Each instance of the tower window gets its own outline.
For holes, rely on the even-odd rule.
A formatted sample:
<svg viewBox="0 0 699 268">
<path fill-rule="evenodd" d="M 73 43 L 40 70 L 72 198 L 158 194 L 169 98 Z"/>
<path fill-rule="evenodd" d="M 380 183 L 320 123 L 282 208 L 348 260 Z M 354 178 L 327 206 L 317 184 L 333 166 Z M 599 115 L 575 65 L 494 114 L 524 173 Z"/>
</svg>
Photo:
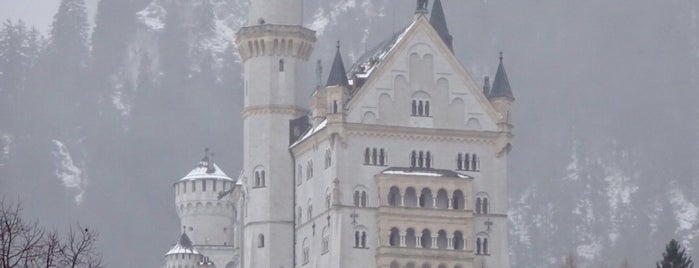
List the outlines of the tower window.
<svg viewBox="0 0 699 268">
<path fill-rule="evenodd" d="M 265 238 L 263 234 L 259 234 L 258 237 L 258 248 L 264 248 L 265 246 Z"/>
<path fill-rule="evenodd" d="M 358 190 L 354 192 L 354 205 L 357 207 L 366 207 L 367 205 L 367 195 L 366 191 L 362 191 Z"/>
<path fill-rule="evenodd" d="M 367 239 L 367 235 L 366 231 L 362 231 L 359 230 L 355 231 L 355 248 L 367 248 L 367 242 L 366 244 Z"/>
<path fill-rule="evenodd" d="M 285 63 L 283 59 L 280 59 L 279 62 L 279 72 L 284 72 L 285 70 Z"/>
<path fill-rule="evenodd" d="M 266 175 L 264 170 L 256 170 L 254 176 L 255 174 L 254 188 L 259 188 L 266 187 Z"/>
</svg>

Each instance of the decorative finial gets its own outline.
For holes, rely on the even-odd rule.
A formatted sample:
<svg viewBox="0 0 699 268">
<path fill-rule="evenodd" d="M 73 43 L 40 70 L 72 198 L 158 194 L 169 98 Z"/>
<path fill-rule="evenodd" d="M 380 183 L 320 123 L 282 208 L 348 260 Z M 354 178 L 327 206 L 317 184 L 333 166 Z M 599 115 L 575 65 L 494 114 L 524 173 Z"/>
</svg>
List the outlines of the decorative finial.
<svg viewBox="0 0 699 268">
<path fill-rule="evenodd" d="M 339 51 L 340 47 L 340 40 L 337 40 L 337 44 L 336 47 Z"/>
<path fill-rule="evenodd" d="M 503 56 L 504 54 L 501 50 L 499 58 L 500 62 L 501 64 L 504 58 Z"/>
<path fill-rule="evenodd" d="M 419 11 L 423 11 L 428 9 L 428 0 L 418 0 L 417 3 L 417 10 Z"/>
</svg>

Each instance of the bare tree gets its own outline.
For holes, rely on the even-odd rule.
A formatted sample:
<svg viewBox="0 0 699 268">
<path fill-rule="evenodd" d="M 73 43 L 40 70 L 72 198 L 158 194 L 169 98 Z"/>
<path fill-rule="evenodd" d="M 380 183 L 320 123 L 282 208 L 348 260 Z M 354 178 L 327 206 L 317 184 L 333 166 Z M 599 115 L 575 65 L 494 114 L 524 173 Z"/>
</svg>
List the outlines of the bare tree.
<svg viewBox="0 0 699 268">
<path fill-rule="evenodd" d="M 70 228 L 66 237 L 63 241 L 57 231 L 47 231 L 35 221 L 27 221 L 21 216 L 22 208 L 19 202 L 15 204 L 6 203 L 4 199 L 0 201 L 0 268 L 30 267 L 45 268 L 59 267 L 82 268 L 101 268 L 101 257 L 96 249 L 97 234 L 77 224 L 77 229 Z"/>
</svg>

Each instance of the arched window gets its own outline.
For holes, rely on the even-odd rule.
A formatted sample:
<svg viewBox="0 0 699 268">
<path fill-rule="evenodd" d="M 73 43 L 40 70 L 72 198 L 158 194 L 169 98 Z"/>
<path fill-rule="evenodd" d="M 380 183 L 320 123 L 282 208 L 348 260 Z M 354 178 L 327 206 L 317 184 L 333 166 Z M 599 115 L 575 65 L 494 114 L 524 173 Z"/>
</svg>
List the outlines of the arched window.
<svg viewBox="0 0 699 268">
<path fill-rule="evenodd" d="M 456 190 L 453 195 L 452 204 L 452 208 L 455 210 L 461 210 L 465 209 L 465 198 L 462 191 L 458 190 Z"/>
<path fill-rule="evenodd" d="M 410 187 L 406 189 L 405 193 L 404 202 L 404 206 L 407 207 L 417 207 L 418 203 L 417 196 L 415 189 L 411 187 Z"/>
<path fill-rule="evenodd" d="M 354 200 L 353 198 L 354 202 L 354 206 L 359 207 L 360 203 L 360 191 L 355 191 L 354 194 Z"/>
<path fill-rule="evenodd" d="M 426 168 L 432 168 L 432 157 L 431 152 L 427 151 L 429 152 L 426 152 L 425 164 Z"/>
<path fill-rule="evenodd" d="M 417 243 L 416 236 L 414 229 L 410 228 L 406 230 L 405 244 L 406 242 L 406 247 L 411 248 L 416 248 Z"/>
<path fill-rule="evenodd" d="M 307 180 L 310 180 L 313 176 L 313 164 L 312 160 L 309 160 L 307 166 Z"/>
<path fill-rule="evenodd" d="M 476 240 L 476 255 L 481 255 L 482 253 L 482 241 L 480 237 L 479 236 Z"/>
<path fill-rule="evenodd" d="M 393 187 L 392 186 L 388 195 L 388 202 L 389 206 L 395 207 L 400 205 L 400 201 L 401 197 L 400 196 L 400 192 L 398 188 L 394 186 Z"/>
<path fill-rule="evenodd" d="M 367 235 L 366 231 L 362 231 L 361 242 L 361 247 L 363 248 L 367 248 Z"/>
<path fill-rule="evenodd" d="M 385 154 L 385 150 L 382 148 L 381 147 L 379 154 L 379 165 L 384 167 L 386 158 Z"/>
<path fill-rule="evenodd" d="M 329 236 L 328 236 L 326 228 L 324 227 L 321 234 L 321 240 L 322 238 L 321 245 L 321 253 L 324 254 L 328 252 L 329 250 Z"/>
<path fill-rule="evenodd" d="M 265 238 L 263 234 L 258 234 L 258 238 L 257 245 L 258 248 L 264 248 L 265 246 Z"/>
<path fill-rule="evenodd" d="M 364 159 L 364 163 L 365 165 L 369 165 L 370 163 L 370 148 L 366 148 L 365 150 Z"/>
<path fill-rule="evenodd" d="M 366 191 L 362 191 L 361 196 L 361 207 L 366 207 L 367 205 L 367 196 Z"/>
<path fill-rule="evenodd" d="M 456 231 L 453 236 L 453 246 L 455 250 L 463 250 L 464 248 L 464 239 L 463 235 L 460 231 Z"/>
<path fill-rule="evenodd" d="M 417 155 L 416 151 L 412 151 L 411 153 L 410 160 L 410 166 L 414 168 L 415 167 L 417 166 Z"/>
<path fill-rule="evenodd" d="M 263 170 L 256 170 L 254 176 L 255 174 L 254 188 L 261 188 L 266 186 L 265 181 L 265 171 Z"/>
<path fill-rule="evenodd" d="M 329 149 L 327 149 L 325 153 L 325 166 L 326 170 L 328 168 L 332 165 L 332 159 L 331 150 Z"/>
<path fill-rule="evenodd" d="M 482 201 L 481 198 L 476 198 L 476 206 L 475 204 L 476 210 L 476 214 L 480 214 L 482 213 L 481 210 Z"/>
<path fill-rule="evenodd" d="M 464 163 L 464 170 L 470 170 L 470 156 L 469 154 L 465 154 Z"/>
<path fill-rule="evenodd" d="M 392 262 L 391 263 L 389 268 L 400 268 L 400 264 L 399 266 L 398 262 L 394 261 Z"/>
<path fill-rule="evenodd" d="M 412 108 L 411 112 L 412 111 L 411 115 L 413 116 L 417 116 L 418 115 L 417 110 L 417 102 L 416 100 L 412 100 Z"/>
<path fill-rule="evenodd" d="M 432 208 L 433 206 L 433 199 L 432 194 L 430 189 L 426 188 L 424 188 L 421 192 L 421 194 L 419 200 L 419 206 L 423 208 L 428 207 L 428 208 Z"/>
<path fill-rule="evenodd" d="M 416 98 L 411 101 L 411 116 L 422 117 L 429 117 L 431 113 L 431 104 L 429 100 L 428 101 L 429 96 L 423 93 L 419 93 L 420 96 Z"/>
<path fill-rule="evenodd" d="M 448 240 L 446 231 L 442 230 L 441 229 L 438 233 L 437 238 L 437 243 L 436 247 L 440 249 L 447 249 L 448 245 Z"/>
<path fill-rule="evenodd" d="M 309 221 L 313 219 L 313 209 L 312 200 L 310 199 L 308 200 L 307 209 L 307 217 Z"/>
<path fill-rule="evenodd" d="M 488 198 L 483 198 L 482 209 L 483 214 L 488 214 L 489 212 L 489 207 Z"/>
<path fill-rule="evenodd" d="M 456 159 L 457 165 L 457 170 L 463 170 L 463 156 L 460 152 L 457 156 L 457 161 Z"/>
<path fill-rule="evenodd" d="M 306 237 L 303 241 L 302 246 L 302 262 L 303 264 L 307 264 L 309 263 L 310 255 L 310 246 L 307 238 Z"/>
<path fill-rule="evenodd" d="M 360 248 L 360 246 L 361 232 L 359 231 L 355 231 L 355 246 L 353 247 L 358 248 Z"/>
<path fill-rule="evenodd" d="M 424 116 L 429 117 L 430 115 L 430 101 L 428 100 L 429 101 L 425 101 Z"/>
<path fill-rule="evenodd" d="M 424 106 L 423 101 L 418 101 L 418 114 L 419 116 L 423 116 L 424 114 Z"/>
<path fill-rule="evenodd" d="M 394 247 L 398 247 L 400 244 L 400 234 L 398 229 L 394 227 L 391 230 L 389 238 L 389 246 Z"/>
<path fill-rule="evenodd" d="M 338 103 L 335 99 L 335 101 L 333 101 L 333 113 L 336 114 L 338 113 Z"/>
<path fill-rule="evenodd" d="M 420 267 L 425 268 L 431 268 L 431 265 L 429 263 L 425 263 Z"/>
<path fill-rule="evenodd" d="M 473 154 L 471 160 L 471 170 L 474 171 L 479 171 L 479 159 L 476 154 Z"/>
<path fill-rule="evenodd" d="M 440 189 L 437 194 L 436 201 L 436 208 L 441 209 L 447 209 L 449 204 L 449 198 L 447 193 L 446 190 L 442 189 Z"/>
<path fill-rule="evenodd" d="M 303 176 L 302 170 L 302 166 L 300 165 L 301 164 L 297 165 L 297 186 L 301 185 L 302 184 Z"/>
<path fill-rule="evenodd" d="M 377 149 L 375 148 L 372 149 L 372 154 L 371 163 L 374 165 L 378 164 L 377 163 L 377 159 L 378 157 L 377 153 Z"/>
<path fill-rule="evenodd" d="M 424 168 L 424 153 L 423 151 L 419 151 L 418 158 L 418 166 L 422 168 L 423 166 Z"/>
<path fill-rule="evenodd" d="M 431 230 L 425 229 L 422 232 L 421 242 L 422 246 L 422 248 L 431 248 L 433 247 L 432 242 Z"/>
</svg>

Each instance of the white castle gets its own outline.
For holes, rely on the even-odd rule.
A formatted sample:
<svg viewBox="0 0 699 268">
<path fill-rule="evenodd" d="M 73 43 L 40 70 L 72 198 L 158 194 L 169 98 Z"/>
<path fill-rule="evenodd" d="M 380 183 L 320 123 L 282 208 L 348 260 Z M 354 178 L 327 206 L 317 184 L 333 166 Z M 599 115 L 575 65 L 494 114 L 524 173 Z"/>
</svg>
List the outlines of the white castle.
<svg viewBox="0 0 699 268">
<path fill-rule="evenodd" d="M 315 32 L 302 26 L 302 0 L 250 0 L 249 23 L 237 33 L 237 45 L 244 64 L 244 165 L 240 176 L 234 180 L 221 171 L 208 153 L 196 168 L 174 185 L 177 209 L 184 232 L 180 240 L 166 255 L 166 268 L 218 267 L 223 268 L 339 268 L 369 267 L 396 268 L 509 268 L 508 247 L 508 225 L 507 160 L 513 138 L 510 112 L 514 98 L 501 60 L 491 88 L 488 77 L 480 86 L 455 57 L 441 2 L 436 0 L 429 13 L 426 0 L 419 0 L 412 24 L 366 54 L 346 73 L 339 45 L 326 85 L 315 89 L 308 108 L 306 65 L 316 40 Z"/>
</svg>

